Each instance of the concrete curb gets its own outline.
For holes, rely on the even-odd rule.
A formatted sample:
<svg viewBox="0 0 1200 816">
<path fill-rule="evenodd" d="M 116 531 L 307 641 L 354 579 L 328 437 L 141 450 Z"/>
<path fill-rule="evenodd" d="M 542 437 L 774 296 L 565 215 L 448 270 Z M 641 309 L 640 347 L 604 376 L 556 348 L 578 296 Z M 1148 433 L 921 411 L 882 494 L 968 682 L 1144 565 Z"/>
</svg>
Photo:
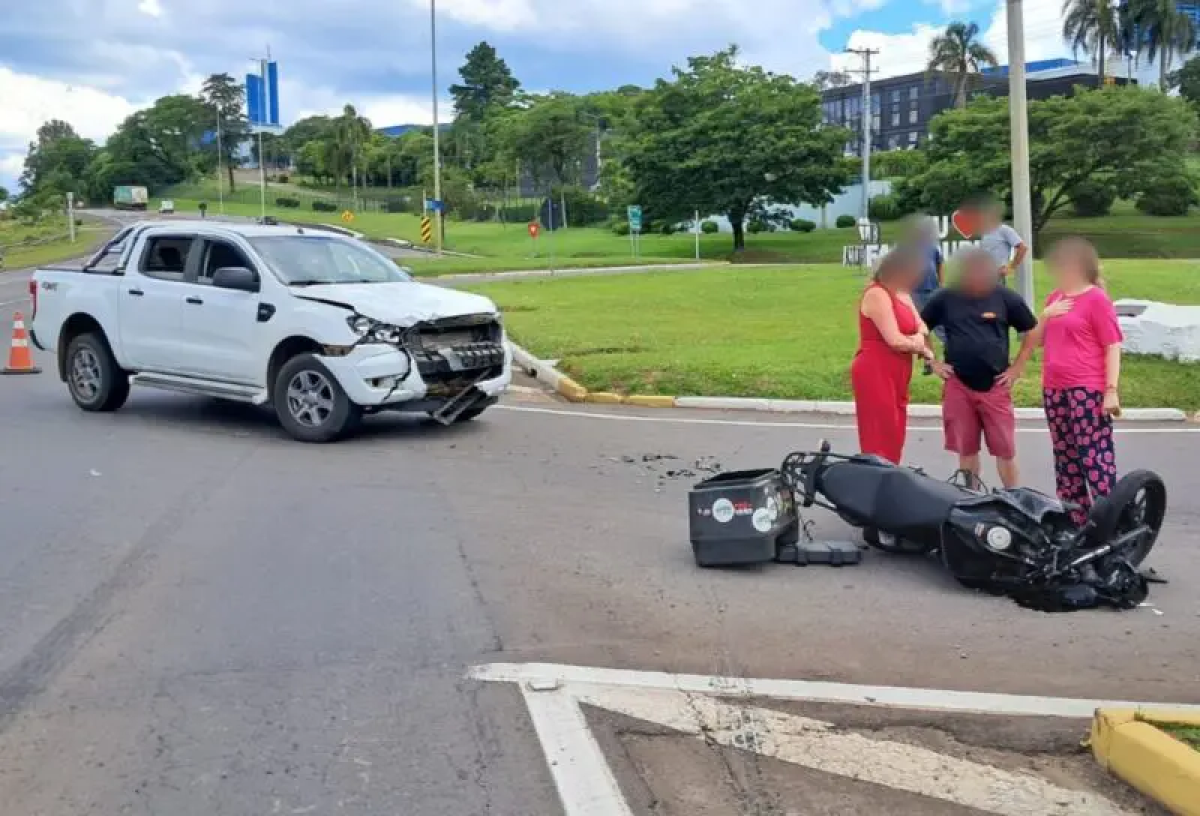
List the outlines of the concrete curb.
<svg viewBox="0 0 1200 816">
<path fill-rule="evenodd" d="M 665 395 L 622 395 L 610 392 L 591 392 L 562 373 L 550 363 L 539 359 L 510 341 L 514 362 L 530 376 L 546 384 L 557 393 L 571 401 L 601 404 L 620 404 L 644 407 L 746 411 L 791 414 L 814 414 L 852 417 L 855 413 L 853 402 L 790 400 L 758 398 L 712 397 L 680 397 Z M 1181 410 L 1165 408 L 1132 408 L 1123 410 L 1121 422 L 1185 422 L 1189 416 Z M 911 404 L 907 415 L 913 419 L 941 419 L 942 411 L 939 405 Z M 1038 408 L 1016 408 L 1017 420 L 1044 420 L 1044 412 Z"/>
<path fill-rule="evenodd" d="M 1089 743 L 1094 756 L 1101 766 L 1179 816 L 1200 816 L 1200 753 L 1158 728 L 1155 724 L 1176 724 L 1200 727 L 1200 715 L 1193 712 L 1155 711 L 1151 713 L 1130 709 L 1099 709 L 1094 716 Z"/>
</svg>

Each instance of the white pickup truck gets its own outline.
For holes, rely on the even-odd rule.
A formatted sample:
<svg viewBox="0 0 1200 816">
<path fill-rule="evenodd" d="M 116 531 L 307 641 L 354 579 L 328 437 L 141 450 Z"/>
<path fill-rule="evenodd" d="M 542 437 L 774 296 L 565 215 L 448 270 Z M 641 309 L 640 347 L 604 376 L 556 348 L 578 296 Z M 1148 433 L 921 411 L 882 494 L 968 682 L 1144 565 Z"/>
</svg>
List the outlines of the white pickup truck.
<svg viewBox="0 0 1200 816">
<path fill-rule="evenodd" d="M 176 221 L 139 223 L 126 228 L 82 267 L 37 269 L 30 283 L 33 312 L 31 339 L 38 348 L 56 353 L 58 370 L 76 404 L 85 411 L 113 411 L 123 406 L 132 384 L 272 406 L 287 433 L 307 443 L 333 441 L 352 430 L 364 414 L 385 410 L 426 412 L 445 425 L 474 418 L 495 402 L 511 381 L 511 357 L 497 307 L 485 297 L 420 283 L 364 242 L 313 228 Z"/>
</svg>

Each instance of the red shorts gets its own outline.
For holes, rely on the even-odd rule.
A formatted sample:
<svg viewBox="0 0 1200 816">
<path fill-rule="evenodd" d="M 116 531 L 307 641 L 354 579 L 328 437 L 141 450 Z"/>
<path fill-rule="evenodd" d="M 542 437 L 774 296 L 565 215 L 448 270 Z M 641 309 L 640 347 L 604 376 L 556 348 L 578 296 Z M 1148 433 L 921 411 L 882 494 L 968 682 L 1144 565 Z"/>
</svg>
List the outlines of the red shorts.
<svg viewBox="0 0 1200 816">
<path fill-rule="evenodd" d="M 975 456 L 981 451 L 981 435 L 991 455 L 1001 459 L 1014 459 L 1016 454 L 1015 436 L 1016 417 L 1010 388 L 997 385 L 986 392 L 974 391 L 963 384 L 957 378 L 952 377 L 945 383 L 943 399 L 943 420 L 946 449 L 962 456 Z"/>
</svg>

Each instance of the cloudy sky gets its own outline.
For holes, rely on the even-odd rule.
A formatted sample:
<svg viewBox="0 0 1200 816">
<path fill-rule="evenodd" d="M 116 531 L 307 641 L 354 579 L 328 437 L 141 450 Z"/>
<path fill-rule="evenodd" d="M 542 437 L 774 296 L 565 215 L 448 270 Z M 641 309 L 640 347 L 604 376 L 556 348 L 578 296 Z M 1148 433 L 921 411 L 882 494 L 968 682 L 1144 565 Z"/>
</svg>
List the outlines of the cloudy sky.
<svg viewBox="0 0 1200 816">
<path fill-rule="evenodd" d="M 54 116 L 71 122 L 83 135 L 102 140 L 125 115 L 163 94 L 196 90 L 205 75 L 222 71 L 241 77 L 268 47 L 280 64 L 280 108 L 285 124 L 305 115 L 334 111 L 349 100 L 378 125 L 431 122 L 429 0 L 38 0 L 4 3 L 0 13 L 0 183 L 14 190 L 27 143 L 41 122 Z M 930 37 L 952 19 L 974 20 L 1003 60 L 1005 52 L 1004 0 L 673 0 L 438 0 L 440 86 L 444 95 L 467 48 L 484 38 L 495 45 L 527 89 L 583 92 L 627 83 L 648 84 L 688 56 L 737 42 L 747 60 L 801 77 L 842 63 L 847 45 L 879 47 L 884 74 L 921 70 Z M 1069 55 L 1060 38 L 1060 0 L 1031 0 L 1025 4 L 1028 59 Z"/>
</svg>

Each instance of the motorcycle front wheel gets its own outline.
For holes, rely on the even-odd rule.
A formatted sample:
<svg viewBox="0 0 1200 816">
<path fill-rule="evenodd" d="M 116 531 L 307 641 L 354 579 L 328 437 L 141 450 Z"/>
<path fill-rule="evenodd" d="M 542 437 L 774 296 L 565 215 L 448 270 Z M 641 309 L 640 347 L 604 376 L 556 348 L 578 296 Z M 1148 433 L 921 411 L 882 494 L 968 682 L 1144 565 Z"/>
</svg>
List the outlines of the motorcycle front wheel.
<svg viewBox="0 0 1200 816">
<path fill-rule="evenodd" d="M 1118 481 L 1112 492 L 1093 508 L 1092 518 L 1093 526 L 1089 537 L 1095 546 L 1103 545 L 1144 525 L 1147 531 L 1125 557 L 1133 567 L 1140 566 L 1155 545 L 1164 520 L 1166 507 L 1166 491 L 1164 482 L 1157 474 L 1146 470 L 1137 470 L 1127 474 Z"/>
<path fill-rule="evenodd" d="M 887 553 L 899 555 L 920 555 L 929 552 L 931 548 L 876 529 L 868 527 L 863 529 L 863 539 L 869 546 Z"/>
</svg>

